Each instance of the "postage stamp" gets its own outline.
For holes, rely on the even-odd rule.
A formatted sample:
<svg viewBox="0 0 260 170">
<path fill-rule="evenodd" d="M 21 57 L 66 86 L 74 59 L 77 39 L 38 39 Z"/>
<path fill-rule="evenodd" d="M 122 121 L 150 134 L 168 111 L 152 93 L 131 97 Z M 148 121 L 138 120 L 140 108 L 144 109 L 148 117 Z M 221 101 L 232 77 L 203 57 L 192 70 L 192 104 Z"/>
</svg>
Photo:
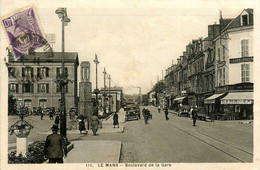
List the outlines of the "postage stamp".
<svg viewBox="0 0 260 170">
<path fill-rule="evenodd" d="M 22 55 L 27 53 L 32 49 L 36 49 L 43 46 L 47 43 L 44 41 L 40 41 L 39 37 L 43 37 L 44 35 L 39 23 L 36 10 L 34 6 L 31 6 L 27 8 L 22 10 L 16 11 L 1 19 L 2 23 L 2 27 L 3 26 L 5 30 L 14 54 L 16 59 Z M 34 41 L 29 41 L 32 40 Z"/>
</svg>

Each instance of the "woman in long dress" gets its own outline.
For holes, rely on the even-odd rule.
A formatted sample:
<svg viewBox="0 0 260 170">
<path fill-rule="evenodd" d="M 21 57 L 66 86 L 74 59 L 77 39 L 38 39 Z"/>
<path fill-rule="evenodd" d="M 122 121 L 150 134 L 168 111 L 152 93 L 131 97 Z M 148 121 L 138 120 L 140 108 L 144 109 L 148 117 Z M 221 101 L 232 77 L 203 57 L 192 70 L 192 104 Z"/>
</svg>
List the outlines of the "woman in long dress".
<svg viewBox="0 0 260 170">
<path fill-rule="evenodd" d="M 97 116 L 92 116 L 91 121 L 92 131 L 95 136 L 98 129 L 99 120 Z"/>
</svg>

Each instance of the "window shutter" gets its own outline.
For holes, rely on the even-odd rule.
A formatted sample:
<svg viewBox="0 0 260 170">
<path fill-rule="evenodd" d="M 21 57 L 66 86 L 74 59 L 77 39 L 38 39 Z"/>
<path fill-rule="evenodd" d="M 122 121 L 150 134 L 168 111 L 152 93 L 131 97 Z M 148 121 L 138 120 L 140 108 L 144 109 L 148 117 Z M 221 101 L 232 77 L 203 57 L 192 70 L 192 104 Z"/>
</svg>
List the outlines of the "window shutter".
<svg viewBox="0 0 260 170">
<path fill-rule="evenodd" d="M 68 76 L 68 68 L 66 66 L 65 71 L 65 75 Z"/>
<path fill-rule="evenodd" d="M 29 85 L 31 86 L 31 93 L 34 93 L 34 88 L 33 84 Z"/>
<path fill-rule="evenodd" d="M 59 72 L 60 73 L 59 69 L 61 68 L 57 68 L 56 70 L 56 74 L 58 78 L 60 76 Z"/>
<path fill-rule="evenodd" d="M 40 84 L 36 84 L 38 85 L 38 93 L 40 93 Z"/>
<path fill-rule="evenodd" d="M 241 74 L 242 82 L 244 82 L 244 64 L 241 64 Z"/>
<path fill-rule="evenodd" d="M 16 83 L 16 93 L 19 93 L 19 88 L 18 90 L 19 86 L 18 83 L 17 85 Z"/>
<path fill-rule="evenodd" d="M 49 84 L 47 83 L 46 86 L 46 90 L 48 94 L 49 92 Z"/>
<path fill-rule="evenodd" d="M 31 68 L 31 77 L 33 77 L 34 73 L 34 68 Z"/>
<path fill-rule="evenodd" d="M 248 45 L 249 45 L 248 40 L 245 40 L 245 55 L 246 57 L 249 56 Z"/>
<path fill-rule="evenodd" d="M 25 88 L 24 84 L 22 84 L 22 93 L 24 93 L 24 88 Z"/>
<path fill-rule="evenodd" d="M 49 77 L 49 68 L 46 68 L 46 77 Z"/>
<path fill-rule="evenodd" d="M 25 77 L 25 68 L 22 68 L 22 77 Z"/>
<path fill-rule="evenodd" d="M 40 68 L 37 68 L 37 76 L 39 79 L 40 75 Z"/>
</svg>

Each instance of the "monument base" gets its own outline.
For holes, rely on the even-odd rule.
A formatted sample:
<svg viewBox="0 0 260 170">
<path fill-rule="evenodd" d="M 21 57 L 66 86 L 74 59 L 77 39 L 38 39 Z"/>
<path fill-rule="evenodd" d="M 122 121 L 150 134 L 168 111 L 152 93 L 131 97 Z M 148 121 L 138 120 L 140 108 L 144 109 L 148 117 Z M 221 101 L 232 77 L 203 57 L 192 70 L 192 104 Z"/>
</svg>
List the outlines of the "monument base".
<svg viewBox="0 0 260 170">
<path fill-rule="evenodd" d="M 28 151 L 28 137 L 17 137 L 17 140 L 16 145 L 17 143 L 16 151 L 17 149 L 16 156 L 18 156 L 20 154 L 22 154 L 23 157 L 27 155 L 26 154 Z"/>
</svg>

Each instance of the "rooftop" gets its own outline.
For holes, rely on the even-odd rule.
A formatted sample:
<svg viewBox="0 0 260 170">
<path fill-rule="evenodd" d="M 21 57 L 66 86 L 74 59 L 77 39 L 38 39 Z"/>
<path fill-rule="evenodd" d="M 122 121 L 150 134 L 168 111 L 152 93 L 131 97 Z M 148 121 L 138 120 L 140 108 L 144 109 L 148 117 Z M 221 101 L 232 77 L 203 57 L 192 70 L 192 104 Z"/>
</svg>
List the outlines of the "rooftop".
<svg viewBox="0 0 260 170">
<path fill-rule="evenodd" d="M 14 63 L 41 63 L 45 62 L 50 63 L 59 63 L 61 62 L 61 58 L 62 54 L 61 52 L 53 52 L 53 56 L 48 56 L 47 53 L 43 52 L 36 52 L 33 54 L 25 54 L 20 57 L 16 62 L 13 57 L 11 57 L 9 58 L 9 62 Z M 73 63 L 75 62 L 78 66 L 79 64 L 78 57 L 78 53 L 76 52 L 66 52 L 64 53 L 65 63 Z"/>
</svg>

